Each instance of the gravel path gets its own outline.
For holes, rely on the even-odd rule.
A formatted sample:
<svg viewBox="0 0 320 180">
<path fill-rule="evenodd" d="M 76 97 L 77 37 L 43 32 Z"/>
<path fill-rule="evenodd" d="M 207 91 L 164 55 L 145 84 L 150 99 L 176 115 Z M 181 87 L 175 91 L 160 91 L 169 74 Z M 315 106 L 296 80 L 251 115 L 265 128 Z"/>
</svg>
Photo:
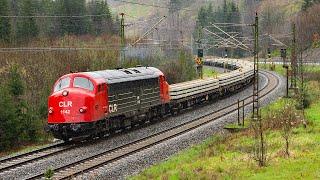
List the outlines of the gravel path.
<svg viewBox="0 0 320 180">
<path fill-rule="evenodd" d="M 116 147 L 149 135 L 191 120 L 201 115 L 210 111 L 214 111 L 241 98 L 251 95 L 252 91 L 252 86 L 239 93 L 232 96 L 203 107 L 184 113 L 176 117 L 170 117 L 166 120 L 146 127 L 123 134 L 117 136 L 92 145 L 81 147 L 75 149 L 31 164 L 27 164 L 11 171 L 0 174 L 0 179 L 22 179 L 27 177 L 36 172 L 44 172 L 49 168 L 53 168 L 68 164 L 92 155 L 97 154 L 107 149 L 112 149 Z M 164 160 L 175 153 L 192 145 L 200 142 L 212 135 L 213 133 L 218 132 L 223 128 L 225 124 L 236 120 L 236 113 L 235 113 L 227 117 L 208 124 L 183 135 L 160 144 L 147 150 L 146 150 L 110 164 L 94 172 L 95 174 L 90 174 L 86 177 L 92 180 L 92 177 L 106 179 L 121 179 L 127 176 L 138 173 L 147 167 L 157 162 Z M 262 102 L 262 104 L 266 104 L 274 100 L 284 92 L 284 86 L 282 82 L 279 88 Z M 267 82 L 263 76 L 260 81 L 261 87 L 265 86 Z M 248 106 L 246 109 L 246 114 L 252 109 Z"/>
</svg>

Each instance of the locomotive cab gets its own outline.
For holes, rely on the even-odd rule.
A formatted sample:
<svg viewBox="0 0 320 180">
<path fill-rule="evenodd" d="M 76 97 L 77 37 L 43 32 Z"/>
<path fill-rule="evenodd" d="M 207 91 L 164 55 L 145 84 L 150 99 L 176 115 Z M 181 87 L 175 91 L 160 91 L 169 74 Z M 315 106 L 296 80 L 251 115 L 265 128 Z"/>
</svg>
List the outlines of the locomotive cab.
<svg viewBox="0 0 320 180">
<path fill-rule="evenodd" d="M 53 134 L 56 138 L 63 139 L 67 140 L 67 137 L 80 136 L 86 136 L 93 127 L 92 121 L 96 121 L 104 118 L 104 112 L 105 114 L 107 109 L 106 94 L 107 88 L 106 84 L 90 77 L 84 74 L 76 73 L 74 74 L 69 74 L 62 77 L 56 82 L 49 98 L 48 105 L 48 125 L 49 129 Z"/>
</svg>

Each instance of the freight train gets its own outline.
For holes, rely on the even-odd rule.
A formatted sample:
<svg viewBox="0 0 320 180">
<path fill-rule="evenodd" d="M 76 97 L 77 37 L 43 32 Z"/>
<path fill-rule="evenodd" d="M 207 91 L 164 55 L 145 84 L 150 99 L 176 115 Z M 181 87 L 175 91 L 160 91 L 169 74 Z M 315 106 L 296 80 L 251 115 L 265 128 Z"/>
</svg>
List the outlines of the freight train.
<svg viewBox="0 0 320 180">
<path fill-rule="evenodd" d="M 143 122 L 170 114 L 176 114 L 181 110 L 204 102 L 209 101 L 236 91 L 241 88 L 251 83 L 254 75 L 252 63 L 248 61 L 227 59 L 217 59 L 204 61 L 205 65 L 227 68 L 230 72 L 219 75 L 215 77 L 201 79 L 170 85 L 167 83 L 165 75 L 158 69 L 153 67 L 138 67 L 125 69 L 109 70 L 89 72 L 73 73 L 62 76 L 55 83 L 51 93 L 48 99 L 48 128 L 56 138 L 66 141 L 82 138 L 90 138 L 104 135 Z"/>
</svg>

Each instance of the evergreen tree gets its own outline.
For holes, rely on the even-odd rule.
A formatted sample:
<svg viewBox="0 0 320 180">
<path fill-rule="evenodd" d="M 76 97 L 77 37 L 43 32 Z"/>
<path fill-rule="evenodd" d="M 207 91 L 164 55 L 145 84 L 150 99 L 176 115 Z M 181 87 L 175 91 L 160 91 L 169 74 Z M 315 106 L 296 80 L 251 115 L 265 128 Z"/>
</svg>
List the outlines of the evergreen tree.
<svg viewBox="0 0 320 180">
<path fill-rule="evenodd" d="M 208 23 L 214 23 L 215 21 L 215 19 L 213 7 L 212 3 L 210 3 L 207 10 L 206 14 L 207 14 Z"/>
<path fill-rule="evenodd" d="M 113 33 L 115 34 L 119 34 L 120 32 L 120 19 L 118 15 L 116 15 L 115 20 L 113 26 Z"/>
<path fill-rule="evenodd" d="M 10 23 L 9 18 L 4 17 L 0 17 L 0 41 L 8 42 L 10 39 L 11 31 L 11 27 Z M 0 0 L 0 16 L 8 16 L 9 14 L 9 10 L 8 1 L 6 0 Z"/>
<path fill-rule="evenodd" d="M 95 0 L 91 2 L 91 14 L 95 15 L 97 15 L 92 17 L 93 29 L 93 34 L 96 35 L 100 35 L 103 33 L 112 33 L 113 31 L 113 23 L 111 13 L 108 5 L 106 1 L 104 0 Z"/>
<path fill-rule="evenodd" d="M 37 36 L 39 32 L 36 22 L 36 19 L 33 17 L 26 17 L 28 18 L 23 18 L 19 19 L 17 26 L 18 27 L 17 32 L 17 38 L 20 40 L 24 41 L 28 41 Z M 21 11 L 20 15 L 23 16 L 33 16 L 37 14 L 36 11 L 37 7 L 36 5 L 36 1 L 30 0 L 25 0 L 21 1 Z"/>
<path fill-rule="evenodd" d="M 57 6 L 58 6 L 57 10 L 57 14 L 63 15 L 66 16 L 70 16 L 63 18 L 59 18 L 60 22 L 59 21 L 60 30 L 62 35 L 67 34 L 71 34 L 80 35 L 88 33 L 88 32 L 90 28 L 90 18 L 88 17 L 84 17 L 83 15 L 87 14 L 86 5 L 86 1 L 84 0 L 57 0 Z"/>
<path fill-rule="evenodd" d="M 21 76 L 21 72 L 19 67 L 17 64 L 13 64 L 10 68 L 9 76 L 8 81 L 8 88 L 10 95 L 11 98 L 12 96 L 13 103 L 15 107 L 15 114 L 16 116 L 14 121 L 19 123 L 15 127 L 19 133 L 15 134 L 19 137 L 19 140 L 26 141 L 35 141 L 36 139 L 36 131 L 37 127 L 35 119 L 36 120 L 37 119 L 35 114 L 24 99 L 23 98 L 25 87 Z"/>
<path fill-rule="evenodd" d="M 2 151 L 16 144 L 18 140 L 19 135 L 18 137 L 19 132 L 18 130 L 20 126 L 19 122 L 17 121 L 15 104 L 14 106 L 13 101 L 8 89 L 6 88 L 4 84 L 0 84 L 0 151 Z"/>
<path fill-rule="evenodd" d="M 209 4 L 208 8 L 202 7 L 201 7 L 198 13 L 198 22 L 196 30 L 194 34 L 197 34 L 198 29 L 199 31 L 199 26 L 205 27 L 211 31 L 217 34 L 220 34 L 222 38 L 223 37 L 227 38 L 229 36 L 225 35 L 224 34 L 223 36 L 221 31 L 211 26 L 210 27 L 211 23 L 234 23 L 239 24 L 241 20 L 241 16 L 239 10 L 239 9 L 233 1 L 228 1 L 224 0 L 222 6 L 218 7 L 214 10 L 212 4 Z M 222 26 L 221 29 L 226 32 L 237 32 L 241 33 L 242 31 L 241 27 L 237 26 Z M 224 47 L 219 49 L 210 49 L 207 53 L 211 54 L 211 53 L 219 56 L 225 51 Z M 232 49 L 231 54 L 231 56 L 236 56 L 241 57 L 243 53 L 243 51 L 237 48 L 238 49 Z M 217 43 L 213 40 L 218 38 L 215 37 L 213 38 L 207 38 L 207 43 L 214 45 Z M 195 40 L 196 38 L 198 36 L 195 36 Z"/>
<path fill-rule="evenodd" d="M 182 4 L 181 0 L 170 0 L 169 5 L 169 11 L 177 11 L 181 6 L 181 2 Z"/>
<path fill-rule="evenodd" d="M 304 0 L 302 7 L 302 10 L 305 11 L 312 5 L 312 0 Z"/>
<path fill-rule="evenodd" d="M 198 25 L 202 27 L 204 27 L 208 25 L 208 15 L 206 10 L 205 7 L 201 7 L 198 13 L 198 17 L 197 19 L 199 24 Z"/>
<path fill-rule="evenodd" d="M 19 72 L 19 68 L 18 65 L 14 64 L 12 65 L 11 66 L 9 76 L 10 77 L 9 80 L 8 85 L 10 92 L 11 93 L 13 97 L 18 97 L 24 94 L 24 88 L 23 81 Z"/>
<path fill-rule="evenodd" d="M 320 3 L 320 0 L 304 0 L 303 3 L 302 8 L 300 8 L 304 11 L 306 11 L 308 8 L 317 3 Z"/>
<path fill-rule="evenodd" d="M 57 34 L 57 30 L 56 21 L 58 21 L 54 18 L 40 18 L 38 19 L 39 29 L 39 35 L 43 37 L 55 37 Z M 37 14 L 40 15 L 54 15 L 55 13 L 55 1 L 51 0 L 43 0 L 39 1 L 39 6 L 37 10 Z"/>
</svg>

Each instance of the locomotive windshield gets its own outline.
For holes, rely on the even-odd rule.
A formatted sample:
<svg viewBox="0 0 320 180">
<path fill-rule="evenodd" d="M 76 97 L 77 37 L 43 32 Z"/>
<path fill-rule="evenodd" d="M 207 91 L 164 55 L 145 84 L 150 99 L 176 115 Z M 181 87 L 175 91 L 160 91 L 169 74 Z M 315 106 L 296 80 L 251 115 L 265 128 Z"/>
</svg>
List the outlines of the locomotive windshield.
<svg viewBox="0 0 320 180">
<path fill-rule="evenodd" d="M 70 86 L 70 77 L 67 77 L 59 80 L 54 88 L 54 92 L 60 91 L 61 90 Z"/>
<path fill-rule="evenodd" d="M 93 91 L 94 87 L 92 82 L 89 79 L 81 77 L 76 77 L 74 78 L 73 87 L 74 87 L 86 89 L 92 91 Z"/>
</svg>

